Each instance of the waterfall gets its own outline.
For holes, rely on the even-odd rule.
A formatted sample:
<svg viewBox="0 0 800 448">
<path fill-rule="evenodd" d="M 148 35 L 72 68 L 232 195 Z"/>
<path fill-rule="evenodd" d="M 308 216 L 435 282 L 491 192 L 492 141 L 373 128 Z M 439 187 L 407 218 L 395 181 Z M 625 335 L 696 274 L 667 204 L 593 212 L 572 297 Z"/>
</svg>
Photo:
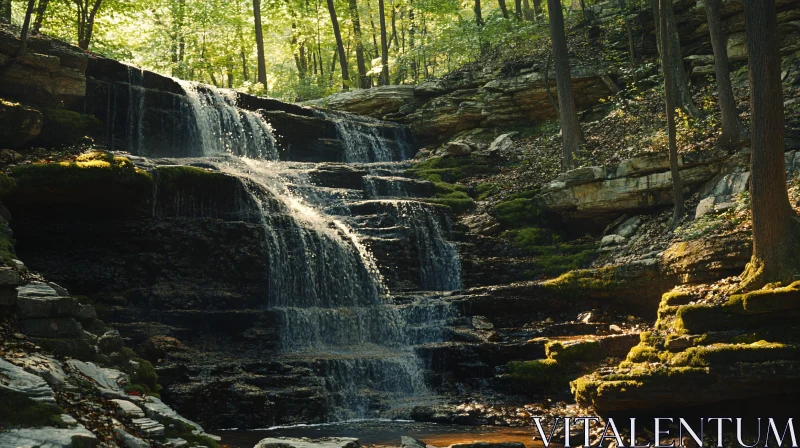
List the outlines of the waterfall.
<svg viewBox="0 0 800 448">
<path fill-rule="evenodd" d="M 386 162 L 406 160 L 413 156 L 413 152 L 406 127 L 396 126 L 392 127 L 391 134 L 386 136 L 387 131 L 382 131 L 377 125 L 378 121 L 369 117 L 359 116 L 343 112 L 338 112 L 315 110 L 315 115 L 330 120 L 335 124 L 338 136 L 344 145 L 344 151 L 343 162 L 352 163 Z"/>
<path fill-rule="evenodd" d="M 203 156 L 211 156 L 228 154 L 259 159 L 278 160 L 277 149 L 271 126 L 255 112 L 236 108 L 236 91 L 218 89 L 212 86 L 187 81 L 177 80 L 185 93 L 193 112 L 196 123 L 197 135 L 195 140 L 201 148 Z"/>
<path fill-rule="evenodd" d="M 149 117 L 145 121 L 146 106 L 141 71 L 130 71 L 127 88 L 127 148 L 137 154 L 177 155 L 200 158 L 184 163 L 216 169 L 242 179 L 242 206 L 224 213 L 261 225 L 267 254 L 267 290 L 263 292 L 263 309 L 278 321 L 278 355 L 287 362 L 311 369 L 325 380 L 330 418 L 336 420 L 382 416 L 386 410 L 431 400 L 432 394 L 426 380 L 425 365 L 415 352 L 415 346 L 444 340 L 446 326 L 458 315 L 453 306 L 439 297 L 420 293 L 399 298 L 390 293 L 358 220 L 349 210 L 366 198 L 392 198 L 381 202 L 381 212 L 396 221 L 395 227 L 403 229 L 407 243 L 419 253 L 420 288 L 431 290 L 452 290 L 460 288 L 460 268 L 455 244 L 448 242 L 450 224 L 439 209 L 411 201 L 398 201 L 394 198 L 418 196 L 421 182 L 399 176 L 409 165 L 400 163 L 413 155 L 407 128 L 343 113 L 315 112 L 334 122 L 345 151 L 342 157 L 347 163 L 364 163 L 339 171 L 313 163 L 279 162 L 272 128 L 259 113 L 238 109 L 236 92 L 176 80 L 185 95 L 174 95 L 171 112 L 180 116 L 179 126 L 166 133 L 182 146 L 171 149 L 168 142 L 147 141 L 148 129 L 161 124 Z M 179 214 L 207 216 L 213 208 L 191 196 L 162 197 L 157 191 L 154 197 L 154 215 L 164 208 Z M 309 173 L 349 176 L 343 184 L 317 185 Z"/>
</svg>

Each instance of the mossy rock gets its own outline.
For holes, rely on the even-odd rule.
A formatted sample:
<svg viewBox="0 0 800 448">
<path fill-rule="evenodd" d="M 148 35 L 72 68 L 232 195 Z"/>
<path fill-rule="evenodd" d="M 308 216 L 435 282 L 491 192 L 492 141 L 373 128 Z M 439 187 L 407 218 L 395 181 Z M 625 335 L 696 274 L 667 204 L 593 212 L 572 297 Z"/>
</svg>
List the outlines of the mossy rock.
<svg viewBox="0 0 800 448">
<path fill-rule="evenodd" d="M 751 314 L 776 313 L 776 312 L 800 310 L 800 280 L 786 287 L 771 289 L 764 289 L 750 292 L 745 294 L 735 295 L 730 298 L 731 302 L 741 302 L 744 313 Z"/>
<path fill-rule="evenodd" d="M 170 418 L 166 418 L 161 421 L 165 428 L 165 437 L 169 439 L 179 438 L 187 441 L 191 446 L 204 446 L 210 448 L 218 448 L 218 443 L 213 439 L 207 435 L 203 434 L 195 434 L 196 428 L 180 420 Z"/>
<path fill-rule="evenodd" d="M 669 361 L 672 366 L 702 367 L 709 366 L 716 368 L 721 368 L 738 363 L 749 363 L 773 361 L 779 360 L 800 359 L 800 350 L 799 346 L 762 341 L 749 344 L 730 344 L 720 343 L 696 347 L 691 347 L 682 352 L 675 355 Z"/>
<path fill-rule="evenodd" d="M 158 382 L 158 376 L 153 366 L 149 361 L 139 358 L 135 358 L 131 360 L 136 366 L 129 371 L 131 383 L 140 387 L 145 389 L 141 392 L 156 394 L 162 389 Z"/>
<path fill-rule="evenodd" d="M 242 215 L 258 209 L 242 180 L 237 177 L 216 171 L 190 166 L 161 166 L 152 171 L 156 190 L 154 210 L 159 216 L 196 217 L 207 217 L 236 220 L 246 220 L 247 216 Z"/>
<path fill-rule="evenodd" d="M 546 392 L 551 393 L 562 392 L 568 389 L 569 382 L 581 374 L 574 368 L 566 368 L 554 359 L 541 359 L 543 360 L 523 361 L 513 361 L 508 364 L 509 373 L 506 377 L 506 382 L 511 389 L 516 392 L 525 394 Z"/>
<path fill-rule="evenodd" d="M 43 123 L 41 132 L 34 143 L 41 146 L 50 147 L 62 145 L 69 145 L 77 143 L 86 136 L 93 137 L 99 136 L 102 128 L 102 123 L 94 116 L 82 114 L 65 109 L 51 108 L 47 108 L 43 110 Z"/>
<path fill-rule="evenodd" d="M 22 426 L 27 427 L 41 427 L 46 426 L 63 427 L 67 427 L 66 423 L 61 419 L 61 415 L 65 412 L 55 404 L 48 403 L 44 403 L 33 400 L 23 393 L 8 389 L 4 387 L 0 387 L 0 430 L 10 428 Z"/>
<path fill-rule="evenodd" d="M 434 182 L 454 183 L 469 177 L 496 173 L 499 170 L 487 160 L 479 157 L 472 156 L 470 157 L 432 157 L 424 161 L 418 162 L 405 173 L 408 175 Z"/>
<path fill-rule="evenodd" d="M 492 213 L 499 223 L 507 228 L 511 229 L 527 227 L 536 227 L 545 228 L 551 225 L 544 210 L 538 206 L 534 199 L 539 190 L 527 190 L 510 196 L 505 200 L 496 205 Z"/>
<path fill-rule="evenodd" d="M 762 309 L 757 314 L 748 314 L 744 307 L 746 297 L 742 295 L 735 295 L 730 298 L 728 302 L 722 305 L 709 305 L 703 304 L 680 306 L 676 313 L 673 328 L 680 333 L 699 334 L 711 331 L 719 331 L 741 329 L 756 328 L 768 325 L 782 325 L 791 323 L 796 318 L 798 313 L 791 309 L 780 311 L 767 312 Z M 761 295 L 756 301 L 761 300 L 768 295 Z M 769 303 L 781 299 L 769 298 Z"/>
<path fill-rule="evenodd" d="M 545 347 L 546 356 L 561 363 L 588 362 L 599 361 L 605 358 L 604 350 L 599 342 L 594 340 L 581 340 L 572 342 L 552 341 L 547 343 Z"/>
<path fill-rule="evenodd" d="M 541 284 L 544 288 L 560 295 L 569 296 L 577 295 L 595 298 L 613 298 L 635 293 L 640 298 L 642 303 L 652 307 L 654 312 L 657 307 L 655 300 L 660 300 L 662 284 L 657 265 L 633 264 L 610 266 L 593 269 L 581 269 L 568 272 L 554 279 L 548 280 Z"/>
<path fill-rule="evenodd" d="M 471 210 L 475 207 L 475 202 L 467 193 L 467 188 L 461 185 L 451 184 L 443 182 L 434 182 L 436 194 L 433 198 L 421 199 L 426 202 L 447 206 L 455 214 L 461 214 Z"/>
</svg>

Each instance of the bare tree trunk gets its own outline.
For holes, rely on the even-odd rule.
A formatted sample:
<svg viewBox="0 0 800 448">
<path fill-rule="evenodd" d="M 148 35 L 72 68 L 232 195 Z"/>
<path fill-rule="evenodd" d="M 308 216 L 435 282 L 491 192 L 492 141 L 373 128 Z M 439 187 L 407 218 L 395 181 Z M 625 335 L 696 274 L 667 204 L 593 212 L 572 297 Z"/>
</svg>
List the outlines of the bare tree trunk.
<svg viewBox="0 0 800 448">
<path fill-rule="evenodd" d="M 33 27 L 33 33 L 37 35 L 40 31 L 44 18 L 46 14 L 48 5 L 49 5 L 49 0 L 39 0 L 39 3 L 37 7 L 35 20 Z"/>
<path fill-rule="evenodd" d="M 378 0 L 379 8 L 378 6 L 381 40 L 381 78 L 379 84 L 382 85 L 389 85 L 388 54 L 388 46 L 386 22 L 385 15 L 384 0 Z"/>
<path fill-rule="evenodd" d="M 730 68 L 727 53 L 726 39 L 722 27 L 720 17 L 720 0 L 706 0 L 706 12 L 714 55 L 716 80 L 718 91 L 718 98 L 722 119 L 722 132 L 717 144 L 722 148 L 732 149 L 738 141 L 742 126 L 737 114 L 735 101 L 730 78 Z"/>
<path fill-rule="evenodd" d="M 523 17 L 526 19 L 524 20 L 533 21 L 536 12 L 535 10 L 531 10 L 531 6 L 529 0 L 523 0 Z"/>
<path fill-rule="evenodd" d="M 757 288 L 768 282 L 792 280 L 792 274 L 797 272 L 797 226 L 794 213 L 789 203 L 785 179 L 784 140 L 784 115 L 781 76 L 781 59 L 778 40 L 775 5 L 774 0 L 749 0 L 744 3 L 744 10 L 749 60 L 752 126 L 751 187 L 751 196 L 753 227 L 753 256 L 742 277 L 743 286 Z"/>
<path fill-rule="evenodd" d="M 4 21 L 10 24 L 12 16 L 12 9 L 11 0 L 0 0 L 0 21 Z"/>
<path fill-rule="evenodd" d="M 685 208 L 679 171 L 676 137 L 675 110 L 675 98 L 673 74 L 669 67 L 671 60 L 671 45 L 662 45 L 661 62 L 664 73 L 664 79 L 666 103 L 666 117 L 668 132 L 670 168 L 671 172 L 674 206 L 672 224 L 673 229 L 684 214 Z M 672 7 L 671 0 L 659 0 L 659 24 L 658 28 L 662 41 L 668 41 L 670 32 L 667 9 Z"/>
<path fill-rule="evenodd" d="M 349 90 L 349 76 L 348 71 L 347 58 L 343 42 L 341 35 L 333 0 L 327 0 L 327 4 L 330 15 L 334 34 L 336 41 L 342 76 L 342 90 Z"/>
<path fill-rule="evenodd" d="M 399 40 L 397 34 L 396 19 L 397 13 L 397 9 L 395 6 L 392 10 L 391 19 L 391 27 L 392 31 L 389 40 L 391 46 L 392 41 L 395 47 L 395 51 L 398 51 L 400 49 L 400 45 Z"/>
<path fill-rule="evenodd" d="M 560 114 L 560 120 L 563 143 L 563 162 L 562 169 L 566 172 L 571 168 L 573 155 L 578 149 L 583 140 L 583 136 L 578 119 L 577 111 L 572 90 L 571 78 L 563 15 L 560 0 L 548 0 L 548 9 L 550 16 L 550 32 L 553 50 Z"/>
<path fill-rule="evenodd" d="M 263 37 L 263 33 L 261 17 L 261 11 L 260 0 L 253 0 L 253 5 L 255 28 L 255 32 L 257 51 L 257 81 L 263 85 L 266 91 L 267 85 L 265 55 Z"/>
<path fill-rule="evenodd" d="M 628 48 L 630 67 L 633 68 L 637 67 L 635 47 L 632 26 L 627 16 L 626 11 L 626 0 L 619 0 L 619 5 L 622 19 L 625 25 L 628 44 Z"/>
<path fill-rule="evenodd" d="M 370 81 L 367 75 L 367 70 L 365 62 L 364 51 L 360 19 L 357 2 L 357 0 L 349 0 L 349 6 L 354 34 L 356 42 L 356 56 L 359 81 L 359 88 L 370 88 Z"/>
<path fill-rule="evenodd" d="M 498 0 L 498 3 L 501 10 L 503 16 L 505 20 L 509 19 L 509 15 L 505 0 Z"/>
<path fill-rule="evenodd" d="M 93 5 L 89 5 L 89 0 L 75 0 L 75 2 L 78 7 L 78 47 L 84 50 L 87 50 L 91 41 L 96 15 L 102 3 L 102 0 L 95 0 Z"/>
<path fill-rule="evenodd" d="M 699 110 L 694 103 L 689 88 L 689 82 L 681 52 L 681 46 L 672 3 L 670 3 L 666 9 L 666 18 L 670 32 L 667 40 L 670 47 L 671 62 L 669 68 L 672 72 L 672 76 L 675 84 L 674 88 L 676 104 L 692 117 L 698 117 L 701 115 Z M 654 12 L 654 17 L 660 21 L 659 0 L 651 0 Z M 657 44 L 660 52 L 664 44 L 664 40 L 658 32 L 657 34 Z"/>
<path fill-rule="evenodd" d="M 515 0 L 515 15 L 517 20 L 521 20 L 523 19 L 523 15 L 522 0 Z"/>
<path fill-rule="evenodd" d="M 18 53 L 18 57 L 23 56 L 27 51 L 27 45 L 28 31 L 30 24 L 36 0 L 28 0 L 28 3 L 24 20 L 20 36 L 21 41 L 21 45 Z"/>
<path fill-rule="evenodd" d="M 473 8 L 475 16 L 476 23 L 478 27 L 482 27 L 484 24 L 482 16 L 481 4 L 481 0 L 474 0 L 474 8 Z"/>
</svg>

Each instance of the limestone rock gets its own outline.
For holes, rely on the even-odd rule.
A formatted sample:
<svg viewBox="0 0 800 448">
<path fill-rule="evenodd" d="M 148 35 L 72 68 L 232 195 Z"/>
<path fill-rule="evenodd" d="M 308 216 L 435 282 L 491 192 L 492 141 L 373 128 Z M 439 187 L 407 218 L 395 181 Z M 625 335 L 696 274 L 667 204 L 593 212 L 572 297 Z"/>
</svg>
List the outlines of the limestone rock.
<svg viewBox="0 0 800 448">
<path fill-rule="evenodd" d="M 147 418 L 133 418 L 132 421 L 133 425 L 143 434 L 148 438 L 158 438 L 163 437 L 165 433 L 165 429 L 164 425 L 157 422 L 151 419 Z"/>
<path fill-rule="evenodd" d="M 395 85 L 366 89 L 355 89 L 345 92 L 341 92 L 319 100 L 310 101 L 306 103 L 313 106 L 324 107 L 336 110 L 344 110 L 352 113 L 368 115 L 379 118 L 389 114 L 399 112 L 402 107 L 415 102 L 415 87 L 411 85 Z"/>
<path fill-rule="evenodd" d="M 92 381 L 99 388 L 102 395 L 114 397 L 119 396 L 127 398 L 123 392 L 122 386 L 128 382 L 127 375 L 115 369 L 103 368 L 92 363 L 72 359 L 67 361 L 67 366 L 83 375 Z"/>
<path fill-rule="evenodd" d="M 61 296 L 51 287 L 44 283 L 35 282 L 18 288 L 17 311 L 18 318 L 23 319 L 33 319 L 63 317 L 72 317 L 76 315 L 78 308 L 78 304 L 76 300 L 70 297 L 65 297 Z M 40 337 L 50 337 L 52 336 L 36 335 Z"/>
<path fill-rule="evenodd" d="M 401 436 L 401 448 L 426 448 L 426 444 L 423 442 L 412 437 L 406 436 Z"/>
<path fill-rule="evenodd" d="M 661 205 L 672 204 L 672 182 L 668 158 L 662 155 L 646 155 L 629 160 L 615 166 L 605 167 L 585 167 L 563 174 L 546 186 L 537 200 L 541 206 L 566 218 L 579 218 L 583 219 L 608 217 L 634 211 L 640 211 Z M 715 155 L 710 154 L 702 155 L 683 155 L 681 162 L 681 179 L 685 188 L 690 189 L 707 181 L 716 175 L 720 168 Z"/>
<path fill-rule="evenodd" d="M 43 115 L 39 110 L 17 103 L 10 102 L 0 99 L 0 141 L 3 141 L 2 145 L 8 148 L 16 148 L 37 137 L 41 131 L 43 120 Z"/>
<path fill-rule="evenodd" d="M 5 432 L 0 432 L 0 446 L 6 447 L 25 448 L 94 448 L 98 443 L 96 436 L 79 424 L 76 428 L 62 429 L 51 427 L 11 429 Z"/>
<path fill-rule="evenodd" d="M 30 398 L 36 401 L 55 403 L 54 393 L 50 386 L 41 377 L 27 372 L 22 368 L 10 363 L 4 359 L 0 357 L 0 388 L 7 389 L 25 394 Z"/>
<path fill-rule="evenodd" d="M 148 396 L 140 403 L 147 417 L 154 420 L 162 422 L 168 419 L 181 421 L 187 425 L 193 427 L 197 431 L 203 433 L 204 431 L 200 425 L 181 416 L 168 406 L 162 402 L 159 398 L 152 396 Z"/>
<path fill-rule="evenodd" d="M 146 448 L 150 447 L 150 444 L 136 437 L 129 434 L 124 430 L 120 428 L 114 428 L 114 434 L 117 439 L 121 442 L 124 447 L 129 448 Z"/>
<path fill-rule="evenodd" d="M 662 272 L 668 276 L 676 276 L 681 283 L 694 283 L 739 274 L 750 260 L 752 253 L 751 239 L 748 234 L 735 234 L 722 237 L 715 237 L 674 243 L 663 253 L 660 262 Z"/>
<path fill-rule="evenodd" d="M 134 418 L 141 418 L 145 417 L 145 413 L 139 406 L 135 404 L 130 401 L 122 399 L 113 399 L 109 401 L 111 401 L 116 407 L 119 414 L 123 416 Z"/>
<path fill-rule="evenodd" d="M 58 389 L 66 387 L 66 383 L 67 375 L 60 362 L 50 356 L 41 354 L 31 354 L 23 358 L 17 360 L 20 365 L 27 371 L 43 379 L 52 387 Z"/>
<path fill-rule="evenodd" d="M 25 334 L 31 337 L 42 338 L 80 338 L 83 334 L 83 330 L 81 324 L 71 317 L 57 317 L 55 318 L 38 318 L 19 320 L 18 323 L 21 331 Z"/>
<path fill-rule="evenodd" d="M 628 239 L 620 235 L 614 234 L 610 234 L 612 235 L 607 235 L 602 238 L 601 243 L 601 247 L 605 248 L 608 247 L 618 246 L 624 244 Z"/>
<path fill-rule="evenodd" d="M 494 156 L 500 156 L 505 155 L 507 151 L 513 147 L 513 138 L 516 133 L 507 133 L 499 136 L 489 145 L 488 151 L 489 155 Z"/>
<path fill-rule="evenodd" d="M 356 438 L 334 437 L 327 437 L 318 439 L 300 438 L 267 438 L 260 441 L 254 448 L 358 448 L 361 446 L 360 441 Z"/>
<path fill-rule="evenodd" d="M 450 142 L 445 146 L 444 151 L 446 155 L 458 157 L 461 156 L 467 156 L 471 154 L 472 148 L 467 143 L 458 141 L 460 142 Z"/>
</svg>

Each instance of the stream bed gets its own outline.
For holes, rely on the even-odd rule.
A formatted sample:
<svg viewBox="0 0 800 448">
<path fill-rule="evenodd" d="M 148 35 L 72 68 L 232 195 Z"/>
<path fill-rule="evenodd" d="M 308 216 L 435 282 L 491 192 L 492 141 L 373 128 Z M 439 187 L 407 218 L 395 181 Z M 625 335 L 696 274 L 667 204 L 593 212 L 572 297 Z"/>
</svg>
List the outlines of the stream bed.
<svg viewBox="0 0 800 448">
<path fill-rule="evenodd" d="M 234 448 L 252 448 L 263 438 L 284 437 L 296 438 L 301 437 L 313 438 L 332 437 L 357 437 L 363 445 L 400 446 L 401 436 L 410 436 L 421 440 L 429 445 L 444 447 L 454 444 L 480 441 L 487 442 L 522 442 L 529 448 L 542 446 L 541 442 L 533 440 L 536 431 L 534 427 L 471 426 L 391 420 L 364 420 L 325 424 L 289 426 L 255 430 L 231 430 L 215 432 L 223 438 L 220 444 Z"/>
</svg>

